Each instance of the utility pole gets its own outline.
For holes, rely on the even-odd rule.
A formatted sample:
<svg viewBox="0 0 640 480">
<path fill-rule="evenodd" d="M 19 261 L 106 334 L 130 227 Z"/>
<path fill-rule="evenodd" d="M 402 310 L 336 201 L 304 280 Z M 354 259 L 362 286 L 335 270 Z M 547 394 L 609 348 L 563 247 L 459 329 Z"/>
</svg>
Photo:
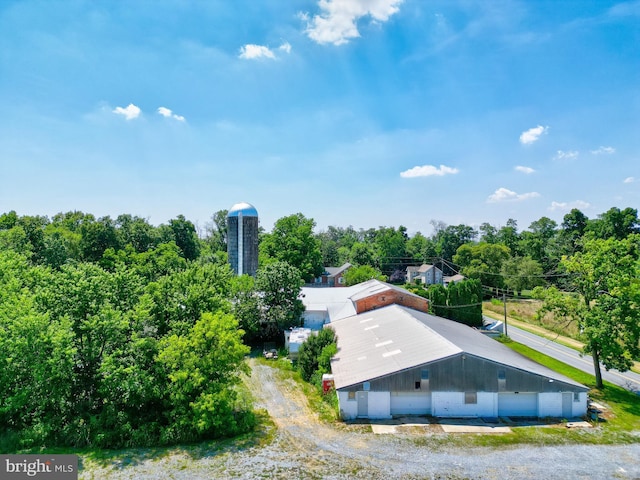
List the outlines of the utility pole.
<svg viewBox="0 0 640 480">
<path fill-rule="evenodd" d="M 504 335 L 508 337 L 507 324 L 507 306 L 506 295 L 506 291 L 507 290 L 503 289 L 503 296 L 504 316 Z"/>
</svg>

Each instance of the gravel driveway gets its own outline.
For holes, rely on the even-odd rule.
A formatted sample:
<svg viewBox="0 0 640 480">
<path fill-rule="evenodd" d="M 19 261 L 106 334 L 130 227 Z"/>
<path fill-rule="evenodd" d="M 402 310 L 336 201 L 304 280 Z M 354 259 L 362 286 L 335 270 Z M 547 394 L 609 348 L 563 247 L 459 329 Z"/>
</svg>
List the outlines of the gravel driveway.
<svg viewBox="0 0 640 480">
<path fill-rule="evenodd" d="M 306 398 L 299 392 L 296 383 L 280 380 L 274 368 L 251 360 L 252 374 L 248 383 L 258 401 L 257 407 L 266 409 L 277 427 L 274 441 L 265 446 L 230 447 L 215 451 L 195 449 L 176 450 L 157 458 L 142 458 L 124 465 L 114 464 L 97 468 L 93 466 L 81 473 L 82 479 L 183 479 L 187 480 L 227 478 L 250 479 L 280 478 L 285 479 L 387 479 L 391 478 L 430 479 L 640 479 L 640 444 L 616 446 L 575 445 L 546 447 L 527 446 L 511 448 L 468 448 L 442 446 L 442 442 L 434 442 L 434 446 L 418 446 L 411 436 L 375 435 L 366 427 L 351 428 L 322 424 L 307 406 Z"/>
</svg>

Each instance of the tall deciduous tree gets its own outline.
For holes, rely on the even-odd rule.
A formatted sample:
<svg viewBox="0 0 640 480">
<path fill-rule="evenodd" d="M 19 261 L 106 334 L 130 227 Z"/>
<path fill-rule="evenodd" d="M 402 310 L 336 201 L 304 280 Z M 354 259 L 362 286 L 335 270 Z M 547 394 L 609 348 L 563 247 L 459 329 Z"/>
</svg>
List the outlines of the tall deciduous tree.
<svg viewBox="0 0 640 480">
<path fill-rule="evenodd" d="M 313 219 L 308 219 L 300 213 L 278 219 L 271 233 L 262 236 L 259 248 L 260 252 L 260 263 L 264 264 L 275 261 L 286 262 L 297 269 L 304 280 L 308 282 L 321 275 L 324 269 L 322 262 L 322 254 L 320 250 L 320 243 L 313 233 L 315 223 Z"/>
<path fill-rule="evenodd" d="M 524 256 L 528 256 L 539 262 L 545 271 L 551 271 L 561 259 L 554 254 L 554 249 L 550 248 L 552 239 L 554 239 L 557 232 L 557 223 L 547 217 L 543 217 L 531 223 L 527 231 L 522 232 L 519 251 L 523 252 Z"/>
<path fill-rule="evenodd" d="M 543 276 L 543 271 L 541 265 L 536 261 L 530 257 L 511 257 L 504 261 L 501 268 L 501 273 L 503 277 L 504 285 L 508 288 L 520 293 L 525 289 L 532 289 L 545 283 Z"/>
<path fill-rule="evenodd" d="M 606 212 L 598 216 L 598 218 L 589 222 L 588 229 L 595 237 L 601 239 L 614 238 L 619 240 L 623 239 L 632 234 L 636 233 L 640 233 L 640 219 L 638 219 L 637 209 L 628 208 L 621 210 L 615 206 Z"/>
<path fill-rule="evenodd" d="M 460 246 L 472 242 L 477 236 L 477 231 L 471 227 L 466 225 L 461 224 L 456 226 L 449 226 L 437 232 L 434 236 L 434 242 L 436 245 L 436 251 L 440 257 L 447 261 L 452 261 L 453 257 L 456 253 Z M 448 270 L 445 266 L 445 274 L 453 273 L 446 270 Z"/>
<path fill-rule="evenodd" d="M 181 214 L 175 219 L 169 220 L 169 226 L 173 234 L 173 239 L 182 252 L 185 259 L 189 260 L 193 260 L 197 258 L 199 253 L 199 242 L 194 224 L 188 220 Z"/>
<path fill-rule="evenodd" d="M 502 287 L 503 283 L 502 277 L 500 273 L 503 263 L 510 258 L 510 251 L 505 245 L 497 244 L 480 243 L 478 244 L 465 244 L 459 247 L 457 252 L 453 259 L 454 262 L 461 267 L 460 273 L 467 277 L 481 280 L 482 285 L 494 287 Z"/>
<path fill-rule="evenodd" d="M 224 209 L 215 212 L 211 217 L 211 221 L 207 226 L 207 240 L 213 252 L 219 251 L 223 252 L 227 252 L 228 225 L 227 220 L 228 210 Z"/>
<path fill-rule="evenodd" d="M 301 316 L 305 308 L 299 297 L 303 283 L 301 279 L 299 270 L 285 262 L 274 262 L 261 267 L 257 271 L 255 286 L 261 296 L 263 319 L 262 317 L 261 332 L 263 338 L 278 339 L 283 330 L 300 325 Z"/>
<path fill-rule="evenodd" d="M 608 369 L 612 368 L 626 372 L 631 366 L 633 359 L 640 355 L 640 310 L 640 283 L 638 265 L 639 252 L 638 245 L 640 239 L 636 234 L 620 240 L 614 238 L 589 240 L 585 242 L 583 251 L 562 260 L 562 264 L 571 277 L 574 288 L 580 294 L 582 301 L 579 306 L 569 302 L 566 296 L 552 295 L 553 291 L 545 296 L 542 312 L 549 311 L 566 317 L 573 316 L 577 321 L 585 343 L 584 352 L 592 355 L 597 385 L 602 388 L 600 362 Z"/>
<path fill-rule="evenodd" d="M 520 234 L 518 233 L 517 226 L 517 220 L 509 218 L 505 225 L 498 230 L 496 237 L 497 242 L 502 244 L 508 247 L 512 255 L 516 255 L 520 254 L 519 247 Z"/>
</svg>

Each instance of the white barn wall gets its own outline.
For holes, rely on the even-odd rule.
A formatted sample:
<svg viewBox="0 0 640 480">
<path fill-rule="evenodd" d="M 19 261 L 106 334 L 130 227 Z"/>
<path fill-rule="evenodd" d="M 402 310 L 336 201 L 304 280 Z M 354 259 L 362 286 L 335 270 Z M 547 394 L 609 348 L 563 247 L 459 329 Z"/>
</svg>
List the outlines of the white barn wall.
<svg viewBox="0 0 640 480">
<path fill-rule="evenodd" d="M 558 417 L 562 416 L 562 393 L 559 392 L 538 393 L 538 417 Z"/>
<path fill-rule="evenodd" d="M 574 417 L 581 417 L 587 414 L 587 405 L 588 401 L 587 396 L 587 392 L 579 392 L 579 402 L 572 402 L 572 409 Z"/>
<path fill-rule="evenodd" d="M 368 391 L 368 418 L 375 419 L 384 419 L 391 418 L 390 407 L 390 392 L 376 392 Z"/>
<path fill-rule="evenodd" d="M 357 402 L 355 399 L 351 400 L 348 399 L 348 391 L 337 391 L 341 416 L 343 420 L 354 420 L 357 416 Z"/>
<path fill-rule="evenodd" d="M 309 328 L 313 330 L 321 330 L 326 322 L 328 322 L 329 317 L 327 311 L 305 311 L 303 314 L 303 325 L 305 328 Z"/>
<path fill-rule="evenodd" d="M 390 401 L 390 409 L 391 415 L 431 415 L 431 392 L 391 392 Z"/>
<path fill-rule="evenodd" d="M 473 404 L 465 404 L 465 392 L 432 392 L 432 405 L 433 415 L 439 417 L 497 417 L 497 394 L 490 392 L 477 392 L 477 403 Z"/>
</svg>

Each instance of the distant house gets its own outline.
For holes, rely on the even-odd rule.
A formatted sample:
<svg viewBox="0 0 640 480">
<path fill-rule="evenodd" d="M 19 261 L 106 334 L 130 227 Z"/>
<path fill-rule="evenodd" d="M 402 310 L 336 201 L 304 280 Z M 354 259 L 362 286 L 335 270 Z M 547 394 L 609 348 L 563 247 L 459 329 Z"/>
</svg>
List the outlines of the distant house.
<svg viewBox="0 0 640 480">
<path fill-rule="evenodd" d="M 403 305 L 424 312 L 428 312 L 428 300 L 420 296 L 410 292 L 400 287 L 373 279 L 359 284 L 347 287 L 321 288 L 303 287 L 301 291 L 301 299 L 305 307 L 303 318 L 304 327 L 319 330 L 326 324 L 342 318 L 394 304 Z"/>
<path fill-rule="evenodd" d="M 443 271 L 434 265 L 427 264 L 423 264 L 420 266 L 409 266 L 406 270 L 406 283 L 412 283 L 419 282 L 424 285 L 441 284 L 443 283 Z"/>
<path fill-rule="evenodd" d="M 333 321 L 327 327 L 336 331 L 338 351 L 331 363 L 341 415 L 345 419 L 366 418 L 375 419 L 414 414 L 441 417 L 557 417 L 569 419 L 586 415 L 588 388 L 517 353 L 505 346 L 462 324 L 397 305 L 392 305 Z"/>
<path fill-rule="evenodd" d="M 466 279 L 464 278 L 467 278 L 460 274 L 455 274 L 457 275 L 449 276 L 444 276 L 443 278 L 443 282 L 445 286 L 447 286 L 452 283 L 458 283 Z"/>
<path fill-rule="evenodd" d="M 331 287 L 341 287 L 346 285 L 344 278 L 344 273 L 353 266 L 348 262 L 339 267 L 325 267 L 325 270 L 321 276 L 316 279 L 316 286 Z"/>
</svg>

